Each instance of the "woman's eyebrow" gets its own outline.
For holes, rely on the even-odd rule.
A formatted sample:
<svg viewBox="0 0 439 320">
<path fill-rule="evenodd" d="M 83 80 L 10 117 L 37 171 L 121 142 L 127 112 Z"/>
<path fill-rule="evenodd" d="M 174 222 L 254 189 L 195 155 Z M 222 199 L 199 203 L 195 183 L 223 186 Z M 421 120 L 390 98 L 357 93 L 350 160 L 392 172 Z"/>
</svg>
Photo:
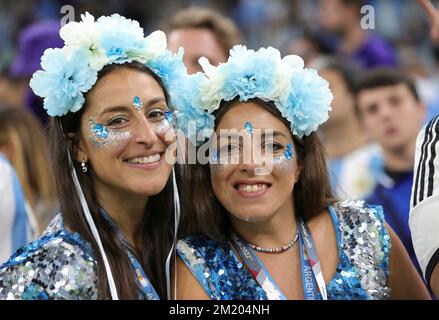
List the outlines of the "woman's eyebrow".
<svg viewBox="0 0 439 320">
<path fill-rule="evenodd" d="M 111 107 L 105 108 L 100 114 L 99 116 L 102 116 L 107 113 L 116 112 L 123 112 L 128 110 L 129 109 L 125 106 L 113 106 Z"/>
<path fill-rule="evenodd" d="M 271 129 L 262 129 L 261 138 L 262 142 L 263 141 L 267 138 L 280 136 L 284 137 L 288 139 L 289 138 L 288 135 L 280 131 L 274 131 Z M 234 132 L 229 134 L 228 133 L 221 135 L 222 134 L 217 135 L 217 139 L 220 139 L 222 136 L 223 138 L 226 137 L 232 139 L 237 139 L 242 138 L 243 134 L 237 134 Z M 265 132 L 267 131 L 271 131 L 269 133 Z"/>
<path fill-rule="evenodd" d="M 130 109 L 126 106 L 112 106 L 104 109 L 100 114 L 100 116 L 101 116 L 107 113 L 115 112 L 119 112 L 130 111 Z M 150 99 L 145 105 L 144 103 L 144 108 L 148 108 L 153 105 L 160 102 L 166 102 L 165 98 L 161 97 L 157 97 L 157 98 Z"/>
<path fill-rule="evenodd" d="M 286 138 L 288 138 L 288 136 L 284 133 L 280 131 L 272 131 L 272 132 L 267 134 L 264 129 L 261 135 L 261 140 L 265 140 L 267 136 L 269 137 L 273 137 L 282 136 Z"/>
<path fill-rule="evenodd" d="M 151 99 L 145 104 L 144 103 L 144 108 L 146 109 L 155 104 L 159 102 L 165 102 L 166 104 L 166 99 L 163 97 L 159 97 Z"/>
</svg>

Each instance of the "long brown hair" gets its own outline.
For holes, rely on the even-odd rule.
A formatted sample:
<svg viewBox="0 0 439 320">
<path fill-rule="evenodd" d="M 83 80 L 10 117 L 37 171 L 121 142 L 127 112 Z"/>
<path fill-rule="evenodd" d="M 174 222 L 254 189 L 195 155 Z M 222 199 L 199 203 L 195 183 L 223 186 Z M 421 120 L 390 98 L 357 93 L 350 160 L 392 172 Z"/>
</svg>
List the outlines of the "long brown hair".
<svg viewBox="0 0 439 320">
<path fill-rule="evenodd" d="M 74 185 L 69 168 L 69 153 L 72 158 L 76 172 L 82 172 L 79 163 L 73 159 L 79 141 L 82 115 L 87 107 L 87 95 L 84 107 L 76 113 L 70 113 L 65 116 L 52 118 L 50 124 L 51 146 L 54 157 L 54 168 L 61 208 L 65 223 L 69 229 L 80 234 L 91 246 L 98 264 L 98 289 L 99 299 L 106 299 L 110 297 L 105 268 L 99 250 L 86 221 Z M 137 258 L 142 265 L 146 274 L 161 298 L 166 296 L 165 262 L 173 240 L 173 191 L 172 180 L 170 177 L 165 187 L 159 194 L 149 197 L 142 223 L 137 229 L 134 241 L 140 245 L 140 254 Z M 114 230 L 99 212 L 100 205 L 97 200 L 94 184 L 93 169 L 90 165 L 87 174 L 78 174 L 79 181 L 94 220 L 96 224 L 112 270 L 118 294 L 121 299 L 137 299 L 139 290 L 132 268 L 124 249 Z M 144 65 L 136 62 L 119 65 L 107 65 L 98 73 L 98 79 L 119 68 L 127 68 L 148 74 L 159 83 L 165 93 L 166 101 L 169 102 L 169 96 L 160 78 Z M 65 138 L 74 136 L 68 142 Z"/>
<path fill-rule="evenodd" d="M 316 133 L 313 133 L 300 139 L 293 136 L 299 167 L 301 171 L 299 180 L 295 185 L 293 193 L 296 215 L 302 217 L 305 221 L 320 213 L 336 200 L 331 190 L 323 149 Z M 227 211 L 216 198 L 212 189 L 209 164 L 204 165 L 196 164 L 188 167 L 190 173 L 186 178 L 193 187 L 192 207 L 185 209 L 186 214 L 183 218 L 181 227 L 182 235 L 201 233 L 217 241 L 225 241 L 231 227 Z M 257 98 L 247 101 L 256 103 L 263 107 L 290 128 L 290 124 L 280 113 L 273 102 L 266 102 Z M 234 105 L 239 102 L 238 98 L 228 102 L 223 101 L 215 114 L 215 128 L 225 113 Z"/>
<path fill-rule="evenodd" d="M 45 225 L 52 216 L 56 202 L 56 197 L 52 179 L 53 175 L 49 167 L 49 158 L 47 138 L 46 133 L 36 118 L 26 109 L 19 107 L 7 107 L 4 109 L 0 110 L 0 146 L 5 146 L 12 151 L 9 155 L 11 163 L 15 168 L 27 200 L 35 213 L 40 229 Z"/>
</svg>

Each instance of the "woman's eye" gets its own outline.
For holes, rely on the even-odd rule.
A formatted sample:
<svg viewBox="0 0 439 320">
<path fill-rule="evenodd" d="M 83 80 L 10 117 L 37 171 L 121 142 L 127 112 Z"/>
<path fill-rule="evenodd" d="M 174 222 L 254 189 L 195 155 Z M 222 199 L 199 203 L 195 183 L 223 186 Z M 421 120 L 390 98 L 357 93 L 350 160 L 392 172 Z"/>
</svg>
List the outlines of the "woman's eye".
<svg viewBox="0 0 439 320">
<path fill-rule="evenodd" d="M 111 119 L 107 124 L 107 126 L 119 126 L 123 125 L 128 121 L 124 118 L 120 117 L 118 117 Z"/>
<path fill-rule="evenodd" d="M 162 110 L 157 109 L 150 111 L 147 116 L 148 119 L 155 120 L 162 120 L 164 118 L 165 114 L 166 113 Z"/>
<path fill-rule="evenodd" d="M 283 149 L 283 146 L 281 144 L 275 143 L 267 143 L 263 146 L 266 152 L 268 152 L 275 153 L 273 152 L 279 151 Z"/>
<path fill-rule="evenodd" d="M 237 152 L 239 150 L 239 146 L 237 145 L 229 145 L 222 147 L 220 150 L 220 155 L 222 155 L 231 154 Z"/>
</svg>

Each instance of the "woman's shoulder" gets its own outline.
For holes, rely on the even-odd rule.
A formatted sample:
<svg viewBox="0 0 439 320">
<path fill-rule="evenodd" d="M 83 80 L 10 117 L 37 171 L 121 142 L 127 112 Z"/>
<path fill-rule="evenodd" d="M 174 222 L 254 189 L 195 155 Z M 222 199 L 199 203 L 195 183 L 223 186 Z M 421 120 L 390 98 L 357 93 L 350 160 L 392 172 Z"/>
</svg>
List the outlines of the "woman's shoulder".
<svg viewBox="0 0 439 320">
<path fill-rule="evenodd" d="M 332 205 L 339 220 L 343 227 L 348 227 L 353 228 L 357 226 L 363 226 L 367 225 L 374 226 L 378 230 L 385 228 L 383 208 L 378 205 L 371 205 L 362 200 L 347 200 L 343 201 L 339 201 L 332 204 Z"/>
<path fill-rule="evenodd" d="M 0 268 L 0 299 L 97 299 L 97 279 L 96 275 L 97 265 L 92 255 L 90 246 L 78 234 L 67 231 L 63 226 L 61 215 L 57 215 L 52 221 L 44 232 L 37 239 L 26 246 L 21 248 L 5 263 Z"/>
<path fill-rule="evenodd" d="M 210 260 L 209 257 L 216 257 L 214 260 L 220 259 L 223 260 L 227 257 L 231 257 L 231 249 L 230 244 L 226 242 L 222 243 L 211 239 L 201 234 L 197 234 L 188 236 L 178 241 L 177 246 L 177 250 L 180 256 L 185 260 L 199 262 L 197 263 L 209 264 Z"/>
<path fill-rule="evenodd" d="M 365 248 L 370 247 L 381 252 L 375 252 L 381 257 L 388 255 L 390 248 L 390 237 L 386 228 L 383 208 L 378 205 L 370 205 L 362 201 L 348 201 L 335 202 L 332 206 L 334 210 L 332 214 L 335 214 L 335 219 L 338 224 L 339 236 L 341 239 L 341 244 L 347 246 L 347 245 L 360 246 Z"/>
<path fill-rule="evenodd" d="M 180 257 L 193 275 L 198 281 L 210 298 L 216 300 L 244 300 L 249 299 L 253 300 L 266 299 L 264 291 L 257 285 L 252 276 L 238 259 L 234 253 L 231 246 L 228 242 L 219 242 L 202 235 L 191 235 L 179 241 L 177 245 L 177 251 Z"/>
<path fill-rule="evenodd" d="M 384 214 L 381 206 L 368 205 L 363 201 L 343 201 L 332 204 L 333 206 L 338 224 L 339 244 L 340 248 L 344 253 L 349 261 L 349 264 L 354 267 L 362 285 L 373 299 L 382 299 L 389 297 L 389 289 L 387 286 L 389 257 L 391 245 L 390 238 L 385 225 Z"/>
</svg>

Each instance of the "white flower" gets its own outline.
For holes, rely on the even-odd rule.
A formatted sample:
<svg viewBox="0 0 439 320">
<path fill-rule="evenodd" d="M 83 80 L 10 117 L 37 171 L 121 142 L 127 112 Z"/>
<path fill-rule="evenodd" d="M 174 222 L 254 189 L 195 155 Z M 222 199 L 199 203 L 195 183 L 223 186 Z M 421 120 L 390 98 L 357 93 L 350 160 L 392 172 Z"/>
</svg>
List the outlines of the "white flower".
<svg viewBox="0 0 439 320">
<path fill-rule="evenodd" d="M 121 32 L 124 34 L 129 34 L 131 38 L 130 41 L 140 41 L 144 39 L 144 35 L 143 30 L 140 26 L 138 22 L 124 17 L 118 14 L 114 14 L 110 16 L 103 16 L 97 19 L 97 25 L 101 33 L 108 32 L 112 33 L 117 32 Z"/>
<path fill-rule="evenodd" d="M 304 62 L 302 58 L 296 55 L 287 55 L 282 60 L 278 60 L 276 66 L 276 89 L 271 100 L 275 101 L 284 102 L 287 100 L 291 90 L 291 80 L 294 75 L 295 74 L 302 71 L 304 68 Z"/>
<path fill-rule="evenodd" d="M 81 16 L 82 22 L 70 22 L 61 28 L 60 33 L 61 38 L 64 40 L 66 50 L 70 53 L 78 48 L 86 48 L 90 55 L 90 66 L 94 69 L 98 71 L 104 67 L 108 62 L 108 59 L 105 54 L 100 45 L 100 31 L 94 17 L 89 13 L 87 12 Z"/>
<path fill-rule="evenodd" d="M 144 55 L 145 61 L 151 60 L 156 58 L 161 55 L 166 51 L 167 45 L 167 40 L 166 35 L 163 31 L 159 30 L 157 30 L 152 33 L 144 39 L 144 43 L 145 45 L 146 51 Z"/>
<path fill-rule="evenodd" d="M 211 65 L 207 58 L 203 57 L 198 60 L 203 69 L 205 77 L 204 78 L 200 85 L 200 91 L 199 98 L 205 110 L 210 113 L 214 111 L 219 108 L 220 103 L 222 99 L 222 94 L 221 90 L 223 86 L 224 82 L 224 74 L 218 69 L 222 66 L 216 67 Z"/>
<path fill-rule="evenodd" d="M 72 21 L 65 25 L 60 29 L 60 36 L 64 41 L 66 46 L 79 47 L 92 47 L 98 45 L 99 33 L 95 23 L 95 18 L 87 12 L 81 16 L 82 21 L 78 22 Z"/>
</svg>

